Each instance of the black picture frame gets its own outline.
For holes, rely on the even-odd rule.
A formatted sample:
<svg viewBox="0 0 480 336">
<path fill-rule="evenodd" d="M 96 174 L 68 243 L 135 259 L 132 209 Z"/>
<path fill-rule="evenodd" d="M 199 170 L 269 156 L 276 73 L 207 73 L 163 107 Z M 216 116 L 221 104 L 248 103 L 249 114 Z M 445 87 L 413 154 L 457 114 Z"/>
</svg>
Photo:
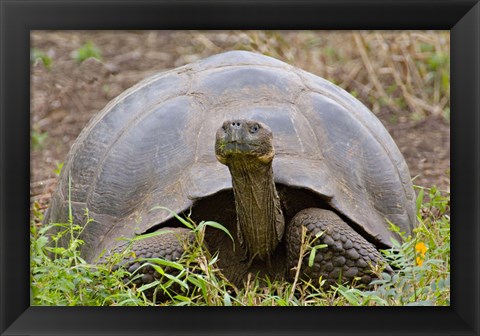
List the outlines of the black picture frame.
<svg viewBox="0 0 480 336">
<path fill-rule="evenodd" d="M 391 1 L 363 0 L 311 1 L 136 1 L 8 0 L 0 0 L 1 48 L 0 181 L 0 250 L 0 334 L 5 335 L 154 335 L 219 335 L 261 334 L 282 335 L 324 334 L 355 335 L 359 334 L 400 335 L 479 335 L 480 279 L 479 163 L 480 87 L 480 3 L 472 0 Z M 376 308 L 345 307 L 279 308 L 222 308 L 218 307 L 186 308 L 30 307 L 29 272 L 29 152 L 30 146 L 29 47 L 30 31 L 39 29 L 348 29 L 430 29 L 451 30 L 451 145 L 452 287 L 450 307 L 400 307 Z"/>
</svg>

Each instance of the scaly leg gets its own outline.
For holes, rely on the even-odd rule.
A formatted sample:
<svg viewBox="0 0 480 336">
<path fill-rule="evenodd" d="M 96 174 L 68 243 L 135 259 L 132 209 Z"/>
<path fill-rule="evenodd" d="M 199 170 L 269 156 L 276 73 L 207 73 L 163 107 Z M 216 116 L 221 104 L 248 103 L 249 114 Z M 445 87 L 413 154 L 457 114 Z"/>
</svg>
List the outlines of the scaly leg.
<svg viewBox="0 0 480 336">
<path fill-rule="evenodd" d="M 314 237 L 319 231 L 324 232 L 312 245 L 325 244 L 329 247 L 317 249 L 312 267 L 308 267 L 309 253 L 303 258 L 300 275 L 317 280 L 321 275 L 326 281 L 326 286 L 338 283 L 352 282 L 355 278 L 359 278 L 360 282 L 367 285 L 371 282 L 373 275 L 370 268 L 377 264 L 386 264 L 385 260 L 374 246 L 355 231 L 337 215 L 333 211 L 315 208 L 309 208 L 301 211 L 294 216 L 287 228 L 286 234 L 287 250 L 287 259 L 289 270 L 297 266 L 299 257 L 302 238 L 302 226 L 306 227 L 307 237 Z M 387 265 L 386 270 L 391 272 L 391 268 Z"/>
</svg>

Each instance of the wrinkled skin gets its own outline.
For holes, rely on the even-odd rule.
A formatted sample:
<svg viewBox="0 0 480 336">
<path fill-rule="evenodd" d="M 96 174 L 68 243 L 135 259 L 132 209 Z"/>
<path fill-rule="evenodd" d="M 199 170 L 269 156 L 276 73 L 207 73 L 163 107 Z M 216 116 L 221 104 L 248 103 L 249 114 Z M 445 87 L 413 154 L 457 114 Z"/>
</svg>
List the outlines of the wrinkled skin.
<svg viewBox="0 0 480 336">
<path fill-rule="evenodd" d="M 229 167 L 232 177 L 232 182 L 238 219 L 238 227 L 239 239 L 248 259 L 258 258 L 264 261 L 268 260 L 281 240 L 285 229 L 285 224 L 280 202 L 273 180 L 272 162 L 274 155 L 272 133 L 267 126 L 259 122 L 244 120 L 226 121 L 217 132 L 216 137 L 215 153 L 218 160 Z"/>
</svg>

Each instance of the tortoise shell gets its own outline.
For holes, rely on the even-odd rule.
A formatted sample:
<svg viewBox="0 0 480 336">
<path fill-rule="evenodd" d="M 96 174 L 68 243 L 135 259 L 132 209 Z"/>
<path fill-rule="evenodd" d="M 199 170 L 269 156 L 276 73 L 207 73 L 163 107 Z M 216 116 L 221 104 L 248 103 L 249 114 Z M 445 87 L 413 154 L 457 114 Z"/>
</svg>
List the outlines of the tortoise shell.
<svg viewBox="0 0 480 336">
<path fill-rule="evenodd" d="M 398 238 L 389 228 L 388 219 L 408 234 L 415 225 L 415 197 L 407 164 L 388 132 L 370 110 L 347 92 L 324 79 L 270 57 L 246 51 L 231 51 L 155 75 L 137 84 L 117 97 L 92 119 L 72 146 L 46 216 L 47 222 L 68 222 L 69 195 L 74 219 L 79 224 L 84 222 L 85 208 L 94 220 L 83 232 L 84 256 L 89 260 L 113 245 L 116 238 L 130 237 L 147 231 L 172 218 L 172 212 L 153 208 L 161 205 L 177 213 L 187 211 L 199 201 L 232 187 L 229 169 L 216 160 L 214 151 L 215 133 L 225 120 L 237 118 L 258 120 L 269 126 L 273 132 L 276 155 L 273 162 L 275 183 L 297 189 L 305 189 L 319 196 L 334 210 L 356 226 L 373 242 L 391 246 L 391 238 Z"/>
</svg>

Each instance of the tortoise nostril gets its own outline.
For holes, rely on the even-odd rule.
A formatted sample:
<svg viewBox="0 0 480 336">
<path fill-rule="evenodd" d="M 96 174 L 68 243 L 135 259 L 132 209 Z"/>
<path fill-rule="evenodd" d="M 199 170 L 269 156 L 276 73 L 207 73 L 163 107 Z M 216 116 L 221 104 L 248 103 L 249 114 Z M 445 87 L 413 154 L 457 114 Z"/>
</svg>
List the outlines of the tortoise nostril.
<svg viewBox="0 0 480 336">
<path fill-rule="evenodd" d="M 231 122 L 231 127 L 235 129 L 239 129 L 241 127 L 241 123 L 238 121 L 235 121 Z"/>
</svg>

